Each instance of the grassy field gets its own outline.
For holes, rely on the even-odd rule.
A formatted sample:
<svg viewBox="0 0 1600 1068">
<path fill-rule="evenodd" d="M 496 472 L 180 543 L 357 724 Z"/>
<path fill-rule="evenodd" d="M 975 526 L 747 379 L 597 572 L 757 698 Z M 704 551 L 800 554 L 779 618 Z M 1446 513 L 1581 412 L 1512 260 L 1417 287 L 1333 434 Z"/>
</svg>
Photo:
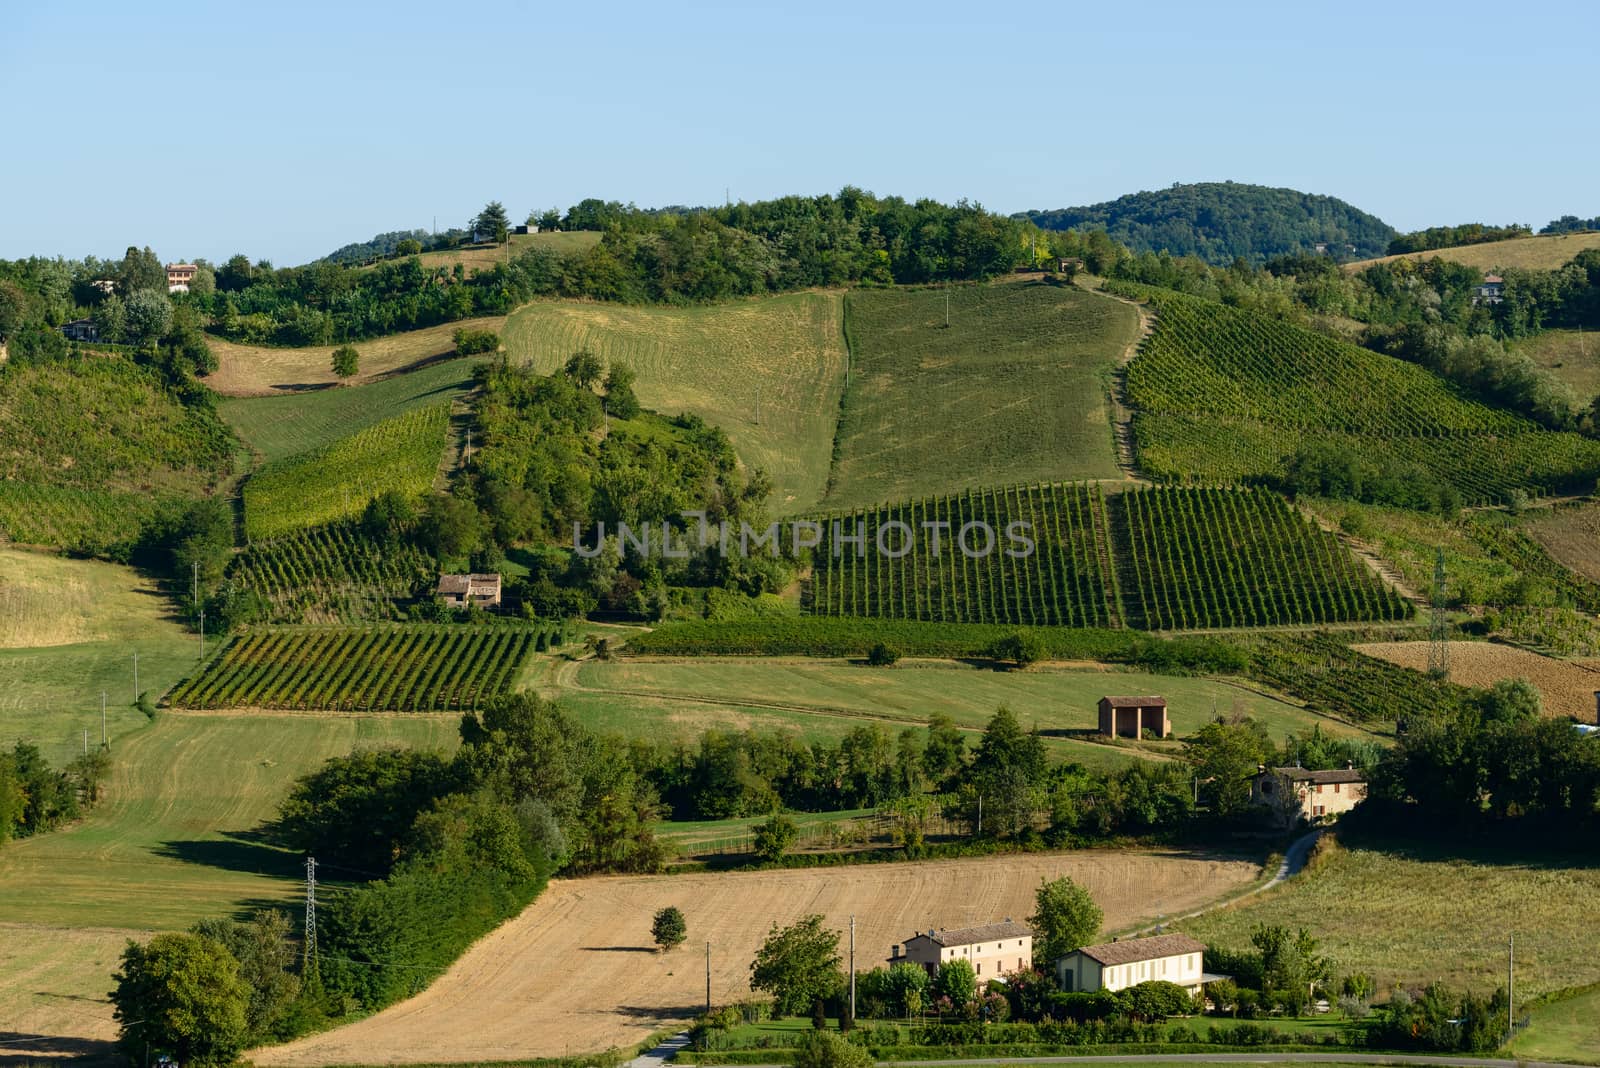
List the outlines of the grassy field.
<svg viewBox="0 0 1600 1068">
<path fill-rule="evenodd" d="M 1588 909 L 1573 906 L 1600 892 L 1600 868 L 1526 859 L 1463 859 L 1440 851 L 1403 853 L 1353 848 L 1336 851 L 1313 870 L 1243 903 L 1185 922 L 1188 933 L 1214 944 L 1248 950 L 1251 932 L 1258 923 L 1304 926 L 1317 936 L 1337 975 L 1360 971 L 1376 975 L 1380 992 L 1399 982 L 1412 986 L 1437 980 L 1487 993 L 1505 980 L 1507 934 L 1514 931 L 1517 945 L 1517 987 L 1521 998 L 1600 981 L 1600 959 L 1593 953 L 1594 929 Z"/>
<path fill-rule="evenodd" d="M 1519 578 L 1519 572 L 1507 562 L 1494 557 L 1468 533 L 1463 519 L 1449 519 L 1429 513 L 1349 502 L 1303 498 L 1296 503 L 1333 526 L 1344 530 L 1396 571 L 1410 589 L 1426 597 L 1432 588 L 1436 551 L 1442 550 L 1445 559 L 1448 597 L 1472 604 L 1497 602 L 1505 596 L 1507 588 Z"/>
<path fill-rule="evenodd" d="M 952 927 L 1030 913 L 1040 878 L 1070 877 L 1088 890 L 1105 911 L 1104 928 L 1115 931 L 1191 910 L 1250 884 L 1261 871 L 1255 862 L 1189 854 L 1083 851 L 1061 855 L 1028 855 L 826 869 L 558 880 L 523 914 L 479 941 L 440 979 L 415 998 L 355 1024 L 248 1056 L 261 1067 L 342 1064 L 396 1064 L 451 1060 L 502 1060 L 554 1056 L 630 1044 L 699 1013 L 705 997 L 704 943 L 710 942 L 712 997 L 720 1005 L 748 994 L 749 962 L 772 923 L 787 924 L 808 913 L 819 913 L 838 931 L 855 915 L 858 967 L 887 958 L 891 945 L 928 926 Z M 648 928 L 654 911 L 670 904 L 683 909 L 690 943 L 663 955 L 652 950 Z M 529 967 L 535 959 L 564 962 L 565 967 Z"/>
<path fill-rule="evenodd" d="M 245 345 L 210 337 L 208 343 L 219 362 L 219 371 L 203 380 L 215 391 L 227 397 L 254 397 L 275 396 L 334 386 L 341 382 L 331 371 L 332 345 L 291 348 Z M 454 352 L 453 332 L 462 328 L 501 331 L 506 323 L 505 317 L 486 317 L 453 322 L 354 343 L 360 355 L 360 374 L 348 380 L 353 386 L 373 382 L 393 372 Z"/>
<path fill-rule="evenodd" d="M 513 234 L 509 236 L 511 259 L 536 248 L 548 248 L 560 254 L 583 253 L 600 242 L 602 235 L 599 231 L 555 231 L 536 234 Z M 462 263 L 469 274 L 505 262 L 507 249 L 504 245 L 487 245 L 424 253 L 416 257 L 425 269 Z"/>
<path fill-rule="evenodd" d="M 1551 330 L 1511 343 L 1510 347 L 1528 356 L 1539 366 L 1548 370 L 1560 380 L 1572 388 L 1580 402 L 1586 405 L 1600 395 L 1600 337 L 1594 333 L 1570 330 Z"/>
<path fill-rule="evenodd" d="M 637 393 L 643 406 L 668 415 L 693 412 L 726 431 L 744 465 L 766 469 L 776 487 L 770 502 L 776 512 L 794 512 L 815 506 L 825 486 L 846 361 L 841 325 L 841 296 L 827 293 L 802 293 L 695 308 L 628 307 L 582 302 L 535 302 L 514 313 L 504 331 L 508 355 L 547 373 L 559 368 L 573 352 L 586 347 L 607 361 L 627 361 L 638 374 Z"/>
<path fill-rule="evenodd" d="M 1104 695 L 1157 693 L 1167 697 L 1174 735 L 1192 734 L 1217 714 L 1246 713 L 1260 720 L 1277 740 L 1291 732 L 1305 734 L 1315 723 L 1333 735 L 1359 735 L 1359 729 L 1225 681 L 1084 668 L 1046 667 L 1024 672 L 999 672 L 941 661 L 908 661 L 887 670 L 834 661 L 758 659 L 657 660 L 630 658 L 608 662 L 592 661 L 561 669 L 551 690 L 584 721 L 631 735 L 691 737 L 706 727 L 792 729 L 809 739 L 834 739 L 864 722 L 879 722 L 889 730 L 924 726 L 931 712 L 941 711 L 965 729 L 980 730 L 1001 704 L 1015 712 L 1025 727 L 1037 725 L 1061 757 L 1093 764 L 1120 762 L 1141 753 L 1140 747 L 1103 744 L 1086 740 L 1097 728 L 1097 701 Z M 1149 751 L 1157 754 L 1172 747 L 1150 744 Z"/>
<path fill-rule="evenodd" d="M 1510 1043 L 1509 1052 L 1520 1059 L 1573 1062 L 1583 1064 L 1600 1064 L 1600 986 L 1596 986 L 1576 996 L 1539 1006 L 1531 1013 L 1528 1027 Z"/>
<path fill-rule="evenodd" d="M 1406 258 L 1417 260 L 1439 258 L 1488 270 L 1497 268 L 1554 269 L 1563 265 L 1584 249 L 1600 246 L 1600 232 L 1535 236 L 1406 254 Z M 1344 269 L 1354 272 L 1376 263 L 1402 258 L 1398 256 L 1388 256 L 1349 264 Z"/>
<path fill-rule="evenodd" d="M 222 417 L 250 447 L 268 462 L 327 445 L 406 411 L 462 396 L 470 387 L 474 359 L 452 359 L 352 388 L 333 387 L 282 396 L 226 399 L 217 406 Z"/>
<path fill-rule="evenodd" d="M 975 486 L 1118 476 L 1108 412 L 1107 378 L 1115 361 L 1137 335 L 1140 320 L 1134 308 L 1097 294 L 1039 283 L 852 292 L 846 299 L 853 366 L 840 424 L 838 454 L 826 506 L 846 507 L 939 494 Z"/>
<path fill-rule="evenodd" d="M 1540 691 L 1545 715 L 1573 717 L 1585 723 L 1594 723 L 1596 718 L 1596 692 L 1600 690 L 1600 670 L 1565 660 L 1556 659 L 1523 649 L 1484 642 L 1450 642 L 1450 680 L 1462 685 L 1486 688 L 1503 679 L 1526 678 Z M 1425 673 L 1428 665 L 1428 643 L 1423 641 L 1355 645 L 1355 650 Z"/>
</svg>

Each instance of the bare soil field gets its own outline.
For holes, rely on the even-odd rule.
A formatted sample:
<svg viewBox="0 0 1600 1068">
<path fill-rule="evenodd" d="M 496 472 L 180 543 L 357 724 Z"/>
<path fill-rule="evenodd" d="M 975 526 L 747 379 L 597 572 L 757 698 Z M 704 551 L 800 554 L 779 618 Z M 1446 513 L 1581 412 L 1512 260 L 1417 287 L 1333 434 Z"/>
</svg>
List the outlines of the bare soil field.
<svg viewBox="0 0 1600 1068">
<path fill-rule="evenodd" d="M 1594 723 L 1596 716 L 1595 692 L 1600 689 L 1600 670 L 1572 661 L 1558 660 L 1515 647 L 1481 642 L 1451 642 L 1450 647 L 1450 680 L 1459 684 L 1487 687 L 1502 679 L 1525 678 L 1542 694 L 1545 714 L 1555 716 L 1573 716 L 1586 723 Z M 1419 671 L 1427 671 L 1428 643 L 1419 641 L 1355 645 L 1355 650 Z"/>
<path fill-rule="evenodd" d="M 701 1012 L 705 997 L 705 944 L 710 943 L 713 1000 L 719 1004 L 748 995 L 748 966 L 771 923 L 788 924 L 809 913 L 822 913 L 833 928 L 844 931 L 856 915 L 856 966 L 864 971 L 889 957 L 890 946 L 932 926 L 949 928 L 1030 914 L 1039 880 L 1067 875 L 1087 887 L 1104 910 L 1107 931 L 1121 930 L 1196 908 L 1250 884 L 1262 871 L 1256 862 L 1161 852 L 1078 852 L 808 870 L 557 880 L 528 910 L 479 942 L 425 992 L 372 1017 L 327 1033 L 248 1055 L 260 1067 L 516 1060 L 577 1054 L 632 1043 Z M 684 910 L 689 941 L 668 955 L 654 952 L 648 931 L 654 911 L 671 904 Z"/>
<path fill-rule="evenodd" d="M 1600 582 L 1600 505 L 1592 502 L 1546 510 L 1536 518 L 1527 522 L 1526 529 L 1559 563 L 1591 581 Z"/>
<path fill-rule="evenodd" d="M 207 341 L 219 364 L 217 372 L 203 380 L 211 388 L 224 396 L 241 397 L 275 396 L 335 386 L 339 381 L 330 368 L 334 345 L 289 348 L 243 345 L 208 336 Z M 452 336 L 456 329 L 486 329 L 498 332 L 504 329 L 506 316 L 469 319 L 353 343 L 360 356 L 360 373 L 347 380 L 350 385 L 370 383 L 388 374 L 454 351 Z"/>
</svg>

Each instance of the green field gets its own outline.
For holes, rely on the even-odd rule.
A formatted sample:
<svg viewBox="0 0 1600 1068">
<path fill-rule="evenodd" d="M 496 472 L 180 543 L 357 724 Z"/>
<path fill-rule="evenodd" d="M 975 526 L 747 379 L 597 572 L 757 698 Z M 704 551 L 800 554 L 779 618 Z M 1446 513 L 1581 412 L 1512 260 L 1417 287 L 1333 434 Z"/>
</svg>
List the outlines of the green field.
<svg viewBox="0 0 1600 1068">
<path fill-rule="evenodd" d="M 1128 400 L 1136 409 L 1133 426 L 1140 470 L 1155 479 L 1217 484 L 1283 476 L 1286 461 L 1308 442 L 1336 446 L 1369 461 L 1402 462 L 1432 473 L 1453 485 L 1466 503 L 1500 503 L 1516 491 L 1536 496 L 1590 484 L 1600 471 L 1600 443 L 1572 433 L 1549 432 L 1523 417 L 1460 396 L 1449 384 L 1420 367 L 1266 317 L 1190 296 L 1124 284 L 1118 290 L 1150 300 L 1158 322 L 1126 374 Z"/>
<path fill-rule="evenodd" d="M 1550 330 L 1512 343 L 1508 347 L 1527 356 L 1571 388 L 1581 405 L 1587 405 L 1600 395 L 1600 338 L 1593 331 L 1565 330 Z"/>
<path fill-rule="evenodd" d="M 430 490 L 443 459 L 449 424 L 449 403 L 435 403 L 426 407 L 417 407 L 320 448 L 268 464 L 249 478 L 243 489 L 246 535 L 251 539 L 271 538 L 359 515 L 370 499 L 391 488 L 416 498 Z"/>
<path fill-rule="evenodd" d="M 1380 992 L 1399 982 L 1416 987 L 1437 980 L 1487 993 L 1505 981 L 1507 934 L 1516 934 L 1518 997 L 1527 998 L 1574 986 L 1600 982 L 1600 958 L 1594 954 L 1594 926 L 1587 909 L 1574 906 L 1600 892 L 1600 868 L 1529 858 L 1472 858 L 1448 851 L 1408 854 L 1354 848 L 1337 851 L 1323 863 L 1287 883 L 1239 905 L 1184 922 L 1187 932 L 1209 943 L 1248 950 L 1250 933 L 1259 923 L 1304 926 L 1320 938 L 1322 951 L 1333 960 L 1336 976 L 1358 971 L 1375 975 Z"/>
<path fill-rule="evenodd" d="M 636 391 L 643 406 L 667 415 L 691 412 L 724 429 L 745 466 L 765 469 L 774 481 L 773 510 L 782 514 L 812 508 L 821 497 L 826 483 L 846 359 L 841 328 L 841 296 L 828 293 L 802 293 L 693 308 L 634 307 L 580 302 L 540 301 L 514 312 L 504 331 L 504 345 L 511 359 L 530 363 L 542 373 L 554 372 L 577 350 L 587 348 L 606 361 L 626 361 L 638 374 Z"/>
<path fill-rule="evenodd" d="M 1087 478 L 1118 478 L 1107 404 L 1107 382 L 1114 362 L 1138 334 L 1139 320 L 1134 308 L 1097 294 L 1039 283 L 854 291 L 846 299 L 846 327 L 851 347 L 852 371 L 840 421 L 838 453 L 826 506 L 840 508 L 953 492 L 972 486 Z"/>
<path fill-rule="evenodd" d="M 219 414 L 252 449 L 268 462 L 326 446 L 391 417 L 463 395 L 470 386 L 473 359 L 453 359 L 439 362 L 362 386 L 325 388 L 281 396 L 225 399 L 218 404 Z"/>
<path fill-rule="evenodd" d="M 1600 986 L 1596 986 L 1575 996 L 1538 1006 L 1531 1013 L 1527 1029 L 1517 1035 L 1509 1047 L 1509 1052 L 1521 1059 L 1552 1061 L 1564 1061 L 1586 1064 L 1600 1063 Z"/>
</svg>

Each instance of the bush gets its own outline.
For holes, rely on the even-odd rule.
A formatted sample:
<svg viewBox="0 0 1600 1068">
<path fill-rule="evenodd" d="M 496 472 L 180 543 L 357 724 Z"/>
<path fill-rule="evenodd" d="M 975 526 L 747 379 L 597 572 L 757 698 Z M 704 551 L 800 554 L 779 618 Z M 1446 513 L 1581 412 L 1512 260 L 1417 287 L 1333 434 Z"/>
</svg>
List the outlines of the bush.
<svg viewBox="0 0 1600 1068">
<path fill-rule="evenodd" d="M 463 356 L 492 352 L 498 349 L 500 342 L 499 335 L 491 330 L 459 328 L 453 332 L 452 339 L 457 354 Z"/>
<path fill-rule="evenodd" d="M 658 947 L 663 950 L 671 950 L 686 940 L 686 921 L 681 911 L 673 905 L 660 910 L 655 914 L 652 929 L 652 936 Z"/>
<path fill-rule="evenodd" d="M 873 644 L 867 654 L 867 662 L 870 666 L 879 667 L 891 666 L 897 662 L 900 657 L 899 653 L 886 644 L 880 641 Z"/>
<path fill-rule="evenodd" d="M 780 814 L 775 814 L 764 823 L 757 826 L 754 831 L 754 848 L 758 856 L 767 861 L 774 862 L 781 859 L 798 838 L 798 828 L 792 820 Z"/>
</svg>

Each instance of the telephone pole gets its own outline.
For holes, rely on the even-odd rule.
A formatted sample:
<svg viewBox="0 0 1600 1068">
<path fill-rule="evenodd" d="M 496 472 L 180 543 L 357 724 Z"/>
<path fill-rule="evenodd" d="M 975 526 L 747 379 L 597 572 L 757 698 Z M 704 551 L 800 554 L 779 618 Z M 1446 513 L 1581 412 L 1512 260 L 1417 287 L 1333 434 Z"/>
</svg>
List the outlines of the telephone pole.
<svg viewBox="0 0 1600 1068">
<path fill-rule="evenodd" d="M 755 416 L 754 421 L 756 425 L 760 425 L 761 419 L 760 413 L 761 393 L 761 388 L 758 384 L 756 388 L 755 409 Z"/>
<path fill-rule="evenodd" d="M 1446 573 L 1443 551 L 1437 548 L 1433 586 L 1430 594 L 1432 601 L 1428 661 L 1428 674 L 1440 679 L 1447 679 L 1449 671 L 1449 630 L 1444 602 L 1445 596 Z"/>
<path fill-rule="evenodd" d="M 705 967 L 706 989 L 706 1012 L 709 1014 L 712 1010 L 711 975 L 711 950 L 710 941 L 705 942 Z"/>
<path fill-rule="evenodd" d="M 850 996 L 850 1016 L 853 1024 L 856 1016 L 856 980 L 855 957 L 855 914 L 850 915 L 849 940 Z"/>
<path fill-rule="evenodd" d="M 199 628 L 200 650 L 199 659 L 203 663 L 205 648 L 205 631 L 204 627 L 205 619 L 205 611 L 201 609 L 199 617 Z"/>
<path fill-rule="evenodd" d="M 82 732 L 82 740 L 83 754 L 86 758 L 88 754 L 88 732 L 86 728 Z"/>
<path fill-rule="evenodd" d="M 133 680 L 134 700 L 137 703 L 140 692 L 139 688 L 138 669 L 138 654 L 136 650 L 133 653 Z"/>
<path fill-rule="evenodd" d="M 1508 956 L 1507 1019 L 1508 1025 L 1507 1038 L 1508 1042 L 1514 1034 L 1514 932 L 1508 936 Z"/>
<path fill-rule="evenodd" d="M 198 588 L 198 561 L 194 561 L 193 567 L 192 605 L 199 607 Z"/>
<path fill-rule="evenodd" d="M 101 730 L 102 736 L 101 743 L 103 749 L 107 746 L 106 726 L 106 702 L 107 696 L 106 692 L 102 689 L 101 698 Z"/>
</svg>

